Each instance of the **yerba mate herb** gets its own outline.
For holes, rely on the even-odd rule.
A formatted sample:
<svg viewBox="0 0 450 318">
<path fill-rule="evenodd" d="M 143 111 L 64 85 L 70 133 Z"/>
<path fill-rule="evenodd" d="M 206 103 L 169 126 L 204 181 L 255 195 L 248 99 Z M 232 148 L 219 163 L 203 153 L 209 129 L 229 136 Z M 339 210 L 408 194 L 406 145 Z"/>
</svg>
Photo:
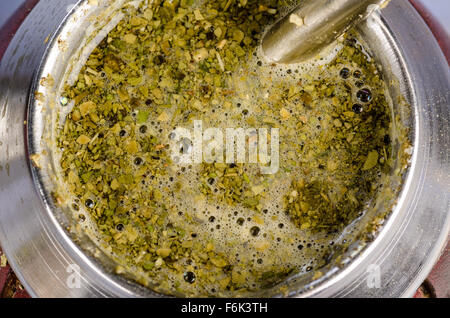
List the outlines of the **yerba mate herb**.
<svg viewBox="0 0 450 318">
<path fill-rule="evenodd" d="M 65 107 L 71 101 L 75 104 L 59 133 L 58 143 L 62 151 L 61 166 L 69 191 L 95 223 L 109 252 L 120 262 L 116 272 L 122 273 L 127 269 L 141 273 L 139 283 L 154 286 L 157 291 L 174 295 L 201 296 L 228 296 L 275 286 L 291 274 L 312 269 L 305 260 L 309 257 L 324 257 L 305 241 L 305 235 L 341 229 L 353 220 L 375 194 L 380 173 L 389 169 L 391 152 L 385 141 L 390 121 L 383 85 L 374 64 L 354 41 L 347 41 L 332 62 L 307 72 L 295 66 L 281 72 L 278 66 L 267 64 L 260 56 L 257 47 L 264 29 L 278 18 L 281 10 L 293 1 L 208 1 L 166 1 L 143 2 L 137 10 L 123 9 L 126 16 L 94 50 L 80 73 L 74 86 L 66 88 L 60 104 Z M 182 167 L 171 161 L 169 145 L 173 127 L 191 128 L 194 120 L 202 120 L 205 127 L 280 128 L 280 171 L 274 176 L 261 175 L 257 165 L 213 163 Z M 353 84 L 356 72 L 371 96 Z M 188 140 L 180 151 L 189 152 L 192 145 Z"/>
</svg>

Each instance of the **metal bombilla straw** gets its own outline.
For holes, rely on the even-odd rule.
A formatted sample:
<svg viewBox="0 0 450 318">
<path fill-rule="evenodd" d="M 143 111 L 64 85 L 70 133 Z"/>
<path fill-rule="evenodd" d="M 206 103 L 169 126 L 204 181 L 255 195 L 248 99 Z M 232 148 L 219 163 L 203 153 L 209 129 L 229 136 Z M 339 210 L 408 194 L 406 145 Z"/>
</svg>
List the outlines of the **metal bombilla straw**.
<svg viewBox="0 0 450 318">
<path fill-rule="evenodd" d="M 389 1 L 387 0 L 303 0 L 300 5 L 279 21 L 267 32 L 262 41 L 262 48 L 264 56 L 271 62 L 285 64 L 289 64 L 306 60 L 315 56 L 319 53 L 327 46 L 337 39 L 346 31 L 351 27 L 368 17 L 375 9 L 385 6 Z"/>
</svg>

